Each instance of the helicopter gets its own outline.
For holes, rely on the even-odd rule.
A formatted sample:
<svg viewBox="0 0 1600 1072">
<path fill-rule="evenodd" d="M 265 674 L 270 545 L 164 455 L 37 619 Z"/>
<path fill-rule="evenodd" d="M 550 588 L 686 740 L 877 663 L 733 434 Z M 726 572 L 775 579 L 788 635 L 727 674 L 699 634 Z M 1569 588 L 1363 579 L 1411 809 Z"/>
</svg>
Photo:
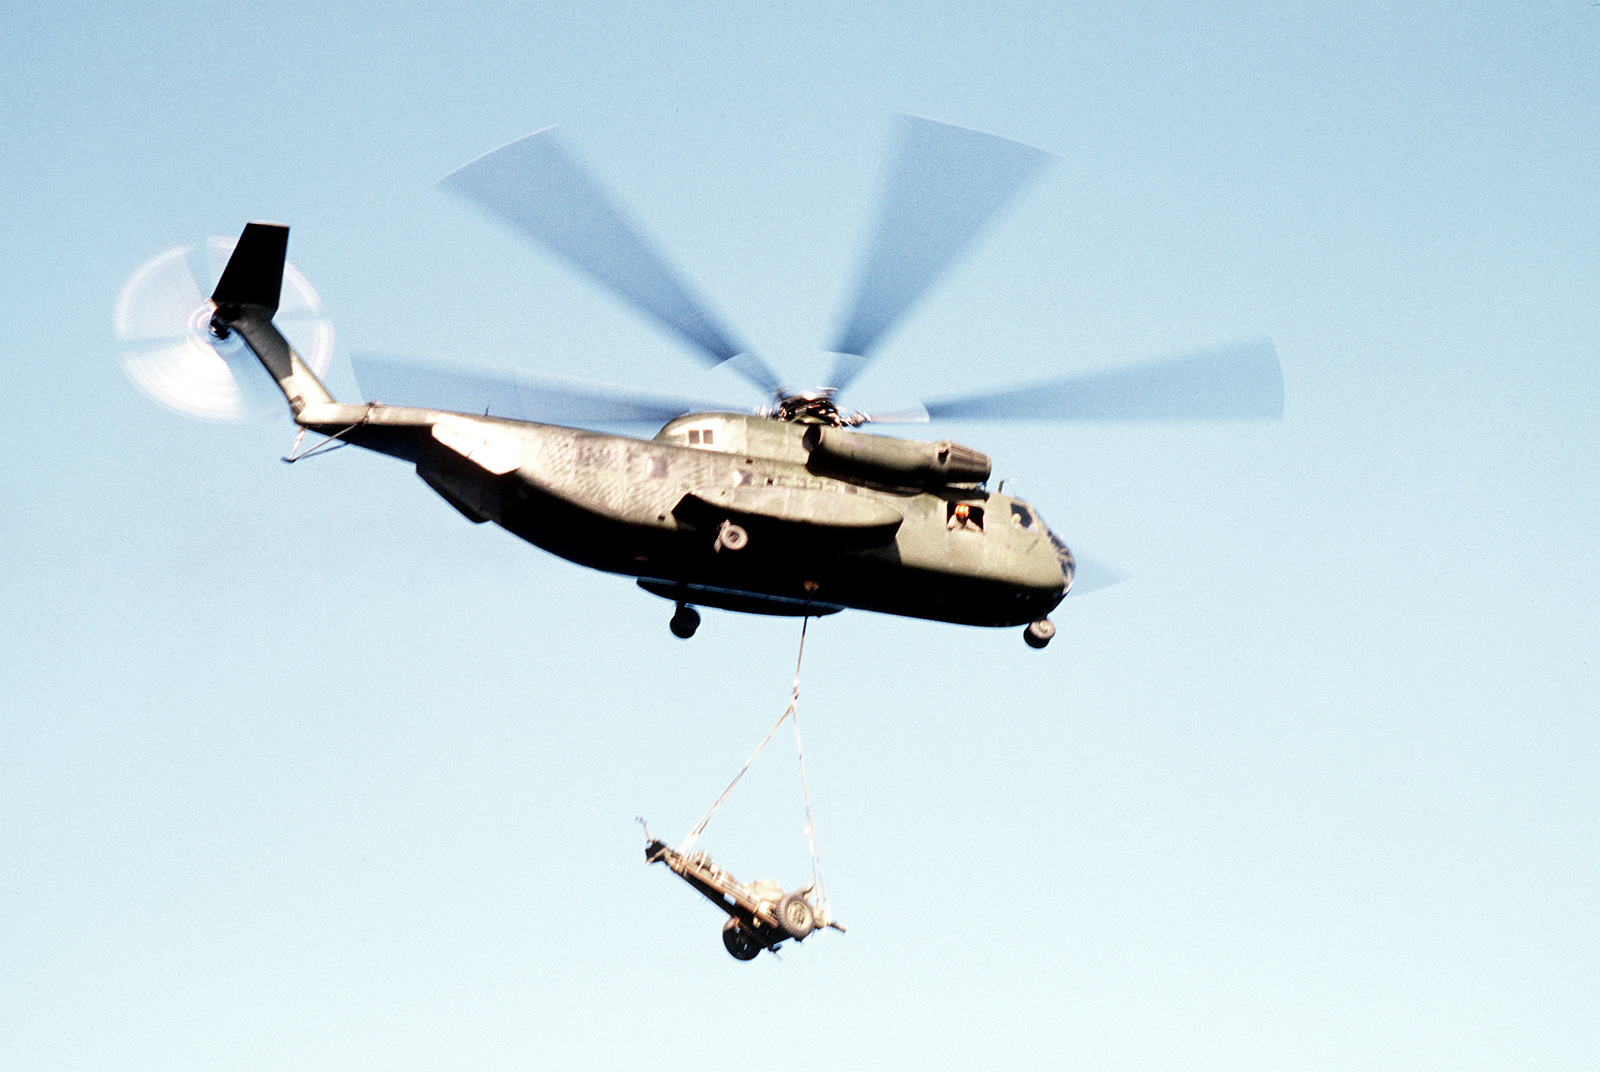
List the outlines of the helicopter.
<svg viewBox="0 0 1600 1072">
<path fill-rule="evenodd" d="M 838 398 L 872 358 L 877 345 L 1050 155 L 1019 142 L 930 120 L 903 117 L 899 152 L 853 302 L 832 352 L 838 356 L 827 387 L 794 391 L 716 320 L 548 129 L 518 139 L 452 172 L 442 184 L 568 262 L 676 336 L 711 366 L 725 365 L 759 387 L 772 401 L 754 412 L 695 407 L 679 400 L 539 384 L 518 375 L 473 375 L 456 407 L 336 400 L 275 322 L 284 285 L 288 227 L 259 221 L 246 224 L 207 304 L 189 323 L 219 352 L 241 342 L 274 380 L 302 432 L 396 457 L 471 523 L 490 522 L 575 564 L 634 578 L 641 588 L 674 603 L 670 631 L 687 640 L 701 624 L 697 607 L 769 615 L 817 616 L 855 609 L 982 627 L 1022 627 L 1027 644 L 1042 649 L 1056 633 L 1049 615 L 1073 587 L 1077 566 L 1073 554 L 1031 504 L 987 487 L 993 466 L 987 454 L 949 440 L 917 441 L 862 432 L 862 424 L 908 419 L 1014 417 L 1033 419 L 1258 419 L 1282 416 L 1283 387 L 1276 352 L 1264 341 L 1020 388 L 925 404 L 916 415 L 870 415 L 841 408 Z M 357 371 L 365 389 L 374 375 L 399 393 L 429 394 L 427 369 L 372 356 Z M 633 438 L 555 421 L 664 420 L 652 439 Z"/>
</svg>

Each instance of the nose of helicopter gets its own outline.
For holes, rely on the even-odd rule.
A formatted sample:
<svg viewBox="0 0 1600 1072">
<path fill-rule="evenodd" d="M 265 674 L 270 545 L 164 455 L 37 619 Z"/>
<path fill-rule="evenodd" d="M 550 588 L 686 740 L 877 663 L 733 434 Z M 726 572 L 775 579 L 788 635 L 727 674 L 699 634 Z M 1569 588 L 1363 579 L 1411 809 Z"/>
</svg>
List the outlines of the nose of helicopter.
<svg viewBox="0 0 1600 1072">
<path fill-rule="evenodd" d="M 1063 596 L 1070 592 L 1075 578 L 1076 566 L 1074 557 L 1068 546 L 1053 530 L 1046 526 L 1045 530 L 1056 552 L 1063 578 Z"/>
</svg>

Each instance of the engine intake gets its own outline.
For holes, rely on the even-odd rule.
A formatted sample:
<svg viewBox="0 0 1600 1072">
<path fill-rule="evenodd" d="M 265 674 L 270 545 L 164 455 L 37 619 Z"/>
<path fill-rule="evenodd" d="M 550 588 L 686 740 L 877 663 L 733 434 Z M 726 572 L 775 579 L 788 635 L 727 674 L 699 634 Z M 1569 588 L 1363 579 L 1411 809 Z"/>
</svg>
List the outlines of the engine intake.
<svg viewBox="0 0 1600 1072">
<path fill-rule="evenodd" d="M 867 434 L 833 426 L 812 426 L 801 440 L 809 452 L 809 465 L 817 469 L 898 487 L 920 487 L 982 484 L 990 477 L 992 463 L 988 456 L 971 448 L 943 439 L 935 444 Z"/>
</svg>

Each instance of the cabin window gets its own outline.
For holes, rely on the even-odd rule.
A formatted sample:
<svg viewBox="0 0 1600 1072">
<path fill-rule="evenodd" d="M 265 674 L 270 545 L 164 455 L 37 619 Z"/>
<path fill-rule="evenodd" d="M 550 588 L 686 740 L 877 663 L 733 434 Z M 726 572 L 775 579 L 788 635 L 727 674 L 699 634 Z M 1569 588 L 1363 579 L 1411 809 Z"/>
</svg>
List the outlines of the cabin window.
<svg viewBox="0 0 1600 1072">
<path fill-rule="evenodd" d="M 952 531 L 965 530 L 983 532 L 984 506 L 963 502 L 948 502 L 947 507 L 947 528 Z"/>
<path fill-rule="evenodd" d="M 648 470 L 650 478 L 663 478 L 667 476 L 667 460 L 664 456 L 654 455 L 649 458 L 649 465 Z"/>
<path fill-rule="evenodd" d="M 1017 503 L 1011 503 L 1012 522 L 1026 529 L 1031 529 L 1034 521 L 1031 511 L 1024 505 Z"/>
<path fill-rule="evenodd" d="M 753 480 L 753 472 L 745 469 L 736 469 L 734 476 L 734 486 L 747 486 L 751 484 Z"/>
</svg>

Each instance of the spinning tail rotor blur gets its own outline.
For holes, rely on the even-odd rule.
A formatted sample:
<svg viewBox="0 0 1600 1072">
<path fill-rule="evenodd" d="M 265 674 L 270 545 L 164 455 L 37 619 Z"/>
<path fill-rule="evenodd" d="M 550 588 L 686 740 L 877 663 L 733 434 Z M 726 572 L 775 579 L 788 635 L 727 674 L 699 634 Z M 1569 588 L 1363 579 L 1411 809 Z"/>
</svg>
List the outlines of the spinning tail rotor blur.
<svg viewBox="0 0 1600 1072">
<path fill-rule="evenodd" d="M 235 238 L 214 236 L 206 241 L 204 262 L 194 246 L 175 246 L 152 256 L 131 273 L 118 295 L 113 313 L 113 330 L 123 348 L 119 357 L 124 374 L 146 397 L 181 415 L 217 423 L 253 421 L 282 415 L 283 399 L 271 381 L 262 375 L 258 362 L 237 337 L 222 340 L 210 328 L 214 304 L 204 295 L 210 292 L 234 248 Z M 320 298 L 302 272 L 286 264 L 276 323 L 318 376 L 326 375 L 333 358 L 333 329 Z"/>
</svg>

